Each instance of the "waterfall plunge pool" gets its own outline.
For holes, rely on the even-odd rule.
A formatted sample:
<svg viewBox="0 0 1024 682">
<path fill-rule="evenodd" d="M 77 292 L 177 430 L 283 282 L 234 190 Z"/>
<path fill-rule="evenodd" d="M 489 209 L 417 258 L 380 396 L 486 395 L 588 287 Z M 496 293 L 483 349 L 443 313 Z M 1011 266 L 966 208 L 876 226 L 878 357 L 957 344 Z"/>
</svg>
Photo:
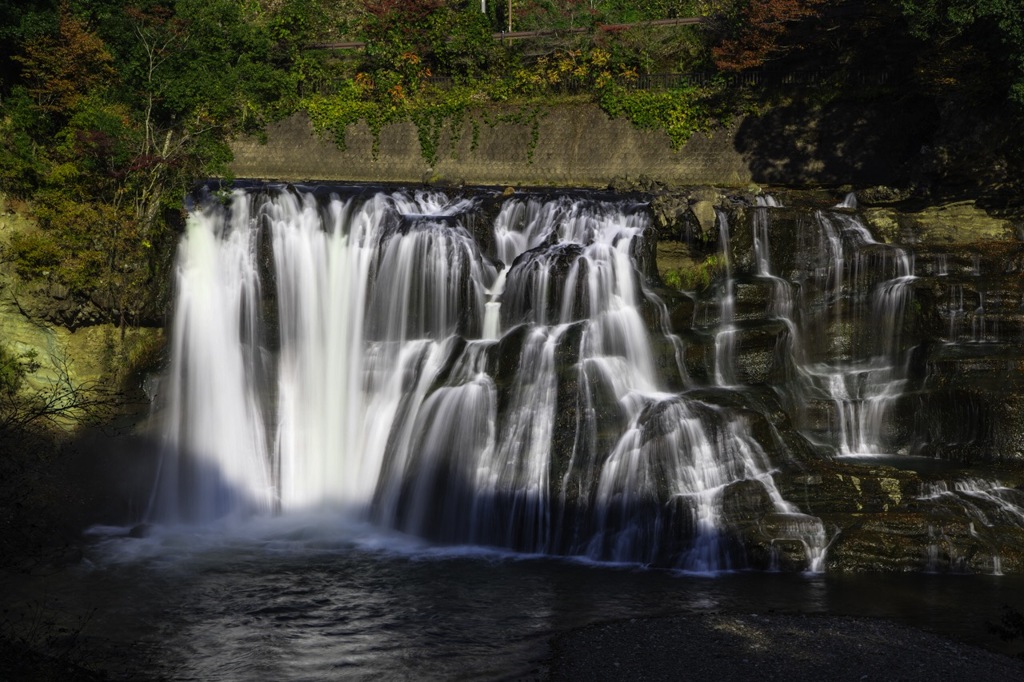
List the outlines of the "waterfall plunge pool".
<svg viewBox="0 0 1024 682">
<path fill-rule="evenodd" d="M 543 676 L 552 636 L 589 623 L 672 614 L 709 612 L 830 614 L 886 618 L 999 651 L 1007 648 L 987 627 L 1000 619 L 1002 604 L 1024 609 L 1024 580 L 1014 576 L 921 575 L 838 575 L 737 572 L 710 578 L 673 572 L 490 551 L 475 547 L 437 548 L 411 538 L 356 525 L 339 529 L 333 519 L 287 516 L 229 527 L 156 527 L 148 538 L 129 538 L 125 528 L 94 528 L 83 563 L 49 576 L 5 576 L 4 606 L 8 623 L 29 637 L 64 628 L 77 636 L 49 642 L 51 649 L 106 673 L 113 679 L 428 679 L 498 679 Z"/>
</svg>

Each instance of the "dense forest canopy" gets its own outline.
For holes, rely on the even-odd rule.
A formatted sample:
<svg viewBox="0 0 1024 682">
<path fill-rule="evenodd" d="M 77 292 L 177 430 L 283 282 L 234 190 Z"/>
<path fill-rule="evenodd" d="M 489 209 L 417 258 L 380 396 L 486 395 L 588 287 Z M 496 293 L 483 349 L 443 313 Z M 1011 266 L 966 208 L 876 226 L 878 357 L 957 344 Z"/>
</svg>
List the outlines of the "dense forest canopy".
<svg viewBox="0 0 1024 682">
<path fill-rule="evenodd" d="M 0 0 L 0 190 L 29 209 L 42 229 L 14 236 L 10 253 L 22 277 L 45 281 L 80 299 L 93 301 L 114 323 L 137 324 L 161 314 L 153 293 L 161 288 L 185 189 L 198 178 L 227 173 L 232 136 L 259 133 L 268 122 L 301 110 L 344 145 L 346 126 L 363 119 L 376 131 L 397 119 L 415 122 L 425 159 L 436 157 L 438 133 L 491 101 L 521 106 L 518 121 L 535 122 L 539 108 L 563 97 L 594 100 L 612 116 L 625 116 L 637 125 L 665 129 L 675 145 L 738 112 L 764 110 L 776 97 L 769 78 L 760 89 L 743 89 L 729 74 L 753 70 L 766 73 L 814 69 L 811 99 L 851 96 L 853 76 L 881 73 L 891 89 L 860 89 L 854 97 L 905 97 L 909 91 L 924 95 L 936 110 L 953 101 L 958 107 L 996 110 L 998 117 L 1019 117 L 1024 103 L 1024 14 L 1013 0 L 905 0 L 895 3 L 836 0 L 525 0 L 490 2 L 439 0 L 45 0 Z M 519 41 L 500 38 L 510 26 L 515 30 L 549 30 L 545 35 Z M 663 25 L 643 22 L 693 16 L 705 19 L 700 25 Z M 365 49 L 343 50 L 320 47 L 341 41 L 365 42 Z M 669 77 L 653 88 L 651 75 L 700 73 L 702 78 Z"/>
</svg>

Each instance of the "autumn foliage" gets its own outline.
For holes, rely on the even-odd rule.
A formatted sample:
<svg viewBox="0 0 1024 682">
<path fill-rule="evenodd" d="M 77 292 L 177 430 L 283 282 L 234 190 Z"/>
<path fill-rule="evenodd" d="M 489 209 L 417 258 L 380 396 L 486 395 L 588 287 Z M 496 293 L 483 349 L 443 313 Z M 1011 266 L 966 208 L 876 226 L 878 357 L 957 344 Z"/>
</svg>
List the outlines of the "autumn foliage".
<svg viewBox="0 0 1024 682">
<path fill-rule="evenodd" d="M 66 9 L 60 15 L 58 34 L 54 36 L 43 36 L 37 41 L 26 46 L 25 54 L 15 58 L 23 65 L 29 93 L 41 109 L 48 112 L 66 112 L 75 107 L 90 88 L 94 87 L 113 76 L 112 57 L 101 40 L 87 29 L 83 21 L 71 15 Z"/>
<path fill-rule="evenodd" d="M 795 22 L 811 19 L 819 15 L 825 0 L 750 0 L 737 14 L 731 31 L 712 51 L 712 57 L 717 68 L 726 71 L 739 71 L 759 67 L 793 47 L 786 42 L 787 32 Z"/>
<path fill-rule="evenodd" d="M 397 26 L 412 27 L 422 22 L 431 14 L 446 5 L 445 0 L 367 0 L 364 5 L 364 9 L 369 16 L 378 21 L 385 21 Z"/>
</svg>

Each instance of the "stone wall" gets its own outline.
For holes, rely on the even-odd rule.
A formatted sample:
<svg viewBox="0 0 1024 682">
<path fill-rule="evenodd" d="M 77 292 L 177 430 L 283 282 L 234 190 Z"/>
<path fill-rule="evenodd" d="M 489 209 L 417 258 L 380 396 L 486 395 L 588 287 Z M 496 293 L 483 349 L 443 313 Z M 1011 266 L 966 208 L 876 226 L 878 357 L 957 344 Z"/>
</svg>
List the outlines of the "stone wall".
<svg viewBox="0 0 1024 682">
<path fill-rule="evenodd" d="M 902 109 L 883 103 L 854 102 L 825 105 L 794 104 L 776 107 L 759 116 L 747 116 L 710 134 L 697 133 L 680 150 L 673 150 L 668 136 L 661 130 L 640 130 L 624 119 L 611 119 L 594 104 L 561 105 L 542 111 L 535 150 L 530 158 L 531 125 L 514 123 L 478 124 L 475 146 L 472 120 L 483 116 L 467 116 L 455 141 L 445 130 L 435 167 L 423 160 L 415 126 L 409 122 L 390 125 L 382 131 L 377 159 L 372 155 L 373 137 L 365 122 L 349 127 L 344 152 L 330 140 L 316 136 L 305 116 L 297 115 L 269 127 L 266 144 L 252 138 L 236 140 L 232 170 L 237 177 L 289 181 L 311 180 L 408 183 L 437 182 L 476 185 L 587 187 L 605 188 L 615 179 L 647 177 L 667 185 L 708 185 L 743 188 L 751 183 L 788 186 L 905 185 L 933 182 L 934 166 L 923 152 L 932 142 L 932 126 L 921 123 L 916 108 Z M 486 111 L 490 120 L 513 117 L 520 110 L 493 105 Z"/>
<path fill-rule="evenodd" d="M 432 168 L 422 157 L 416 129 L 410 122 L 390 125 L 382 131 L 377 159 L 372 158 L 372 134 L 364 122 L 348 128 L 345 151 L 315 135 L 305 116 L 294 116 L 270 127 L 266 144 L 252 138 L 238 140 L 234 146 L 235 159 L 231 169 L 237 177 L 294 181 L 313 180 L 412 183 L 443 181 L 479 185 L 606 187 L 613 178 L 647 176 L 671 184 L 707 184 L 742 186 L 754 180 L 746 159 L 733 145 L 737 127 L 711 135 L 697 134 L 679 151 L 674 151 L 664 131 L 640 131 L 624 119 L 612 120 L 594 105 L 571 105 L 550 109 L 540 118 L 539 136 L 532 160 L 529 153 L 531 125 L 511 123 L 479 124 L 477 142 L 474 149 L 472 125 L 467 119 L 454 145 L 446 130 L 437 164 Z"/>
</svg>

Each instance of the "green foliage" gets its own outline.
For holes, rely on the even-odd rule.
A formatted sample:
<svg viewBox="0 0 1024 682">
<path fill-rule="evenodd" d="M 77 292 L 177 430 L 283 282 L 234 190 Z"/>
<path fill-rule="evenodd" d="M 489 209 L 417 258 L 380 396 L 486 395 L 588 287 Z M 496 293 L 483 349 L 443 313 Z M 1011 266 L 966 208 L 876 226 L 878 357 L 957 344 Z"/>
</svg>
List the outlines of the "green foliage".
<svg viewBox="0 0 1024 682">
<path fill-rule="evenodd" d="M 42 230 L 17 236 L 11 247 L 18 273 L 65 286 L 76 300 L 99 302 L 114 322 L 136 322 L 167 275 L 166 250 L 152 247 L 170 242 L 181 211 L 181 196 L 197 178 L 227 171 L 232 134 L 260 131 L 267 122 L 295 110 L 302 68 L 293 68 L 312 32 L 322 25 L 315 12 L 316 4 L 290 0 L 242 3 L 235 0 L 133 0 L 127 4 L 111 0 L 67 1 L 22 17 L 50 16 L 35 23 L 48 29 L 24 33 L 12 61 L 20 70 L 6 72 L 0 121 L 0 189 L 29 201 Z"/>
<path fill-rule="evenodd" d="M 17 395 L 23 386 L 26 375 L 38 369 L 37 354 L 33 351 L 18 354 L 12 351 L 7 347 L 0 345 L 0 394 L 11 397 Z"/>
<path fill-rule="evenodd" d="M 612 117 L 624 117 L 641 129 L 662 129 L 668 134 L 674 149 L 678 149 L 697 131 L 710 129 L 717 120 L 710 111 L 702 89 L 687 86 L 666 90 L 636 90 L 610 84 L 600 95 L 600 105 Z"/>
<path fill-rule="evenodd" d="M 705 68 L 707 32 L 703 27 L 691 26 L 648 26 L 642 25 L 618 32 L 607 46 L 612 56 L 612 61 L 621 68 L 631 69 L 643 74 L 658 73 L 676 73 Z"/>
<path fill-rule="evenodd" d="M 694 262 L 690 265 L 677 267 L 661 273 L 662 279 L 667 286 L 679 290 L 690 291 L 706 289 L 719 276 L 724 273 L 725 267 L 724 259 L 719 254 L 712 254 L 702 262 Z"/>
<path fill-rule="evenodd" d="M 692 0 L 606 0 L 595 3 L 602 12 L 608 23 L 614 21 L 621 22 L 640 21 L 697 16 L 704 14 L 699 2 Z"/>
<path fill-rule="evenodd" d="M 387 119 L 380 116 L 379 108 L 375 102 L 362 99 L 359 94 L 356 85 L 349 80 L 342 83 L 338 93 L 331 95 L 316 95 L 303 99 L 300 105 L 310 119 L 314 129 L 319 134 L 331 133 L 336 144 L 342 149 L 346 149 L 346 133 L 349 125 L 365 119 L 374 128 L 379 131 Z"/>
<path fill-rule="evenodd" d="M 12 254 L 15 260 L 17 271 L 20 276 L 28 278 L 46 277 L 61 263 L 62 251 L 51 235 L 43 232 L 33 232 L 27 233 L 17 232 L 12 235 L 11 242 Z"/>
<path fill-rule="evenodd" d="M 62 4 L 56 34 L 44 34 L 25 45 L 23 54 L 14 57 L 22 66 L 28 92 L 40 110 L 52 115 L 59 121 L 64 114 L 73 109 L 89 91 L 103 86 L 113 75 L 113 58 L 100 38 L 87 27 L 84 21 L 73 15 Z"/>
<path fill-rule="evenodd" d="M 629 22 L 637 22 L 698 15 L 697 3 L 692 0 L 535 0 L 513 7 L 513 30 L 555 29 L 559 30 L 596 26 L 600 24 L 617 24 Z M 497 28 L 507 28 L 506 8 L 502 2 L 497 2 L 497 9 L 502 21 Z"/>
<path fill-rule="evenodd" d="M 15 107 L 11 105 L 6 116 L 0 119 L 0 187 L 13 196 L 20 198 L 28 198 L 39 183 L 44 170 L 44 165 L 38 155 L 36 142 L 28 131 L 29 126 L 19 124 Z"/>
<path fill-rule="evenodd" d="M 699 100 L 705 93 L 684 89 L 661 95 L 632 94 L 639 71 L 670 64 L 674 69 L 700 58 L 693 31 L 648 28 L 627 32 L 630 40 L 619 40 L 607 33 L 601 46 L 562 47 L 536 57 L 520 54 L 521 45 L 506 45 L 492 38 L 493 18 L 453 1 L 429 0 L 403 3 L 392 0 L 367 1 L 361 36 L 368 42 L 359 64 L 345 75 L 323 61 L 309 67 L 309 82 L 331 80 L 334 87 L 303 97 L 298 107 L 309 115 L 317 133 L 331 136 L 344 149 L 347 126 L 364 120 L 374 135 L 374 156 L 379 152 L 379 132 L 388 124 L 408 120 L 416 126 L 423 158 L 432 165 L 437 161 L 444 130 L 455 140 L 468 121 L 475 149 L 481 125 L 518 124 L 529 126 L 528 156 L 531 160 L 539 137 L 539 122 L 553 94 L 577 93 L 600 103 L 608 112 L 647 127 L 664 127 L 677 147 L 693 133 L 710 122 Z M 611 21 L 658 19 L 689 14 L 694 6 L 689 2 L 654 1 L 638 3 L 568 1 L 536 3 L 520 10 L 515 28 L 530 28 L 529 18 L 547 17 L 545 28 Z M 492 101 L 519 105 L 510 112 L 495 114 L 487 108 Z M 581 46 L 593 40 L 583 36 Z M 438 76 L 446 80 L 435 85 Z"/>
<path fill-rule="evenodd" d="M 379 152 L 379 135 L 384 126 L 401 121 L 411 121 L 416 127 L 422 156 L 427 163 L 433 165 L 437 162 L 443 133 L 447 130 L 453 146 L 457 143 L 468 111 L 475 105 L 479 105 L 475 90 L 465 87 L 455 87 L 448 89 L 423 88 L 412 96 L 406 96 L 404 91 L 391 89 L 387 97 L 370 99 L 364 98 L 358 85 L 349 80 L 336 95 L 316 95 L 302 100 L 302 106 L 318 134 L 330 134 L 338 145 L 344 150 L 347 127 L 362 120 L 366 122 L 374 137 L 372 152 L 375 158 Z M 542 115 L 542 108 L 534 106 L 491 116 L 485 111 L 478 112 L 472 123 L 477 138 L 480 121 L 491 127 L 504 123 L 530 126 L 532 141 L 527 151 L 531 159 L 539 134 L 539 122 Z"/>
<path fill-rule="evenodd" d="M 598 17 L 598 11 L 591 7 L 592 3 L 582 0 L 535 0 L 518 9 L 513 8 L 513 30 L 564 29 L 593 26 Z"/>
<path fill-rule="evenodd" d="M 133 149 L 139 142 L 130 124 L 130 113 L 126 107 L 100 98 L 86 98 L 73 112 L 64 128 L 56 136 L 52 156 L 53 161 L 73 166 L 75 174 L 89 176 L 96 183 L 104 185 L 125 171 L 132 159 Z M 70 181 L 56 183 L 51 176 L 50 184 L 70 184 Z M 95 191 L 98 187 L 87 187 L 86 191 Z"/>
<path fill-rule="evenodd" d="M 1019 0 L 899 0 L 898 5 L 908 19 L 912 34 L 931 45 L 940 45 L 944 52 L 954 59 L 963 54 L 970 55 L 973 51 L 991 52 L 1008 67 L 1009 81 L 1006 85 L 1006 97 L 1019 106 L 1024 106 L 1024 15 Z M 968 78 L 976 78 L 977 74 L 973 73 Z"/>
<path fill-rule="evenodd" d="M 12 253 L 19 275 L 32 279 L 41 278 L 65 286 L 74 298 L 106 301 L 130 320 L 136 318 L 147 300 L 147 289 L 150 282 L 150 250 L 140 234 L 139 225 L 130 212 L 104 202 L 79 200 L 66 191 L 66 184 L 57 189 L 42 189 L 35 196 L 35 215 L 43 229 L 35 232 L 17 233 L 12 237 Z"/>
<path fill-rule="evenodd" d="M 500 43 L 493 39 L 491 28 L 484 14 L 445 7 L 429 16 L 427 23 L 427 34 L 429 38 L 431 70 L 434 75 L 449 77 L 462 84 L 471 84 L 487 78 L 489 74 L 506 66 L 508 62 L 508 54 Z"/>
<path fill-rule="evenodd" d="M 422 158 L 432 166 L 437 163 L 442 133 L 447 127 L 454 145 L 460 134 L 465 112 L 471 103 L 472 91 L 464 88 L 454 88 L 448 91 L 429 90 L 408 102 L 407 114 L 417 129 Z"/>
</svg>

